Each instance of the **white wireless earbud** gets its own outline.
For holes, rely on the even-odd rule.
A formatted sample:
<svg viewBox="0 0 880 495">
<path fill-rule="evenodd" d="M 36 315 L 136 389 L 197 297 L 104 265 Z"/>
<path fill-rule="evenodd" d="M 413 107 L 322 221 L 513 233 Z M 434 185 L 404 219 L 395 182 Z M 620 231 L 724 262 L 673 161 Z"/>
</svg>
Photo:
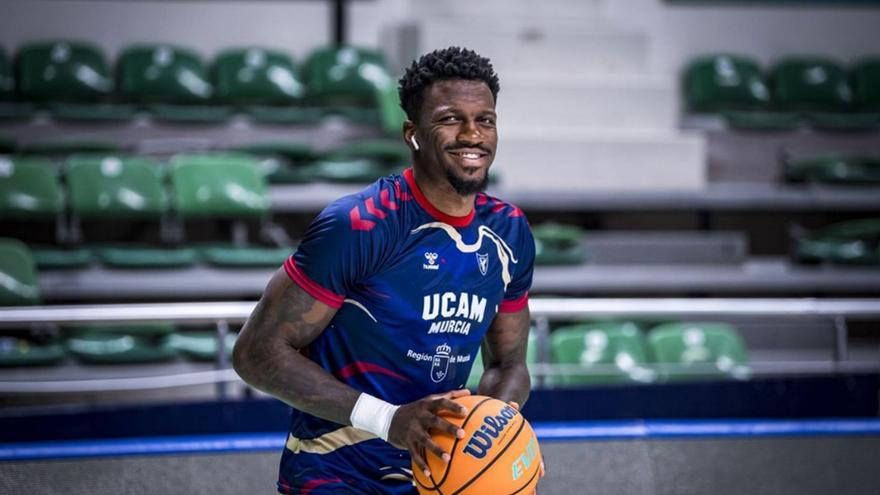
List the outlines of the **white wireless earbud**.
<svg viewBox="0 0 880 495">
<path fill-rule="evenodd" d="M 416 140 L 414 135 L 413 134 L 410 138 L 410 142 L 412 143 L 414 149 L 417 151 L 420 149 L 419 145 Z"/>
</svg>

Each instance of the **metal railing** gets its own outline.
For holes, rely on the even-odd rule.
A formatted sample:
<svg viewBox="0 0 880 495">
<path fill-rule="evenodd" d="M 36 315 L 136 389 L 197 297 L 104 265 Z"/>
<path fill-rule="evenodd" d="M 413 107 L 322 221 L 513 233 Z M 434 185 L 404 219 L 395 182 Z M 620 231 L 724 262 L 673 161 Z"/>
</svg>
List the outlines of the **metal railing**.
<svg viewBox="0 0 880 495">
<path fill-rule="evenodd" d="M 20 328 L 33 326 L 172 322 L 179 324 L 215 324 L 217 331 L 219 349 L 215 370 L 146 377 L 43 381 L 0 381 L 0 393 L 48 393 L 155 389 L 207 384 L 217 384 L 219 395 L 225 395 L 225 383 L 241 380 L 229 366 L 224 345 L 230 324 L 244 323 L 255 306 L 256 302 L 205 302 L 198 303 L 125 304 L 15 307 L 0 308 L 0 328 Z M 530 303 L 540 355 L 546 356 L 550 330 L 549 322 L 553 319 L 661 318 L 752 317 L 764 319 L 825 318 L 832 322 L 835 334 L 835 361 L 831 366 L 805 363 L 807 369 L 863 369 L 865 367 L 841 365 L 848 357 L 848 320 L 880 319 L 880 299 L 740 299 L 726 298 L 704 299 L 644 298 L 549 299 L 533 298 Z M 542 359 L 533 370 L 541 377 L 560 371 Z M 778 369 L 794 369 L 793 363 L 784 363 Z"/>
</svg>

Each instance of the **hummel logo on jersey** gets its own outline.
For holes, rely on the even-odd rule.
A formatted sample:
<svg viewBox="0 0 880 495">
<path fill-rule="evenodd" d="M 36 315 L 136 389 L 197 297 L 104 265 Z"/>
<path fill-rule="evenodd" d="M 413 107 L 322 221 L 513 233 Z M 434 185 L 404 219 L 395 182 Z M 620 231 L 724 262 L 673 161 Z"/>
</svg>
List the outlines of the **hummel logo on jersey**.
<svg viewBox="0 0 880 495">
<path fill-rule="evenodd" d="M 434 252 L 425 252 L 424 255 L 426 259 L 427 263 L 423 264 L 423 268 L 427 270 L 438 270 L 440 266 L 436 263 L 438 256 L 438 254 Z"/>
<path fill-rule="evenodd" d="M 475 253 L 480 271 L 484 277 L 487 273 L 488 269 L 489 255 L 480 253 Z"/>
</svg>

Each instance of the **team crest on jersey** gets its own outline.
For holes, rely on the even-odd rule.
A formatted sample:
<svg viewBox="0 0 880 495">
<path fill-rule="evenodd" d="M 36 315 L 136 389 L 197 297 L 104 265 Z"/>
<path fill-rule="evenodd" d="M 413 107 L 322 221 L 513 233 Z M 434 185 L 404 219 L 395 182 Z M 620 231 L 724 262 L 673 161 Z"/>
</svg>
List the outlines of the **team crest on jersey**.
<svg viewBox="0 0 880 495">
<path fill-rule="evenodd" d="M 442 344 L 436 348 L 432 361 L 431 378 L 435 383 L 439 383 L 445 379 L 448 373 L 448 367 L 450 359 L 451 347 L 446 344 Z"/>
<path fill-rule="evenodd" d="M 479 253 L 475 253 L 480 271 L 484 277 L 487 273 L 488 269 L 489 257 L 488 253 L 486 254 Z"/>
<path fill-rule="evenodd" d="M 425 252 L 424 256 L 427 262 L 423 264 L 423 268 L 427 270 L 438 270 L 440 266 L 437 264 L 438 254 L 435 252 Z"/>
</svg>

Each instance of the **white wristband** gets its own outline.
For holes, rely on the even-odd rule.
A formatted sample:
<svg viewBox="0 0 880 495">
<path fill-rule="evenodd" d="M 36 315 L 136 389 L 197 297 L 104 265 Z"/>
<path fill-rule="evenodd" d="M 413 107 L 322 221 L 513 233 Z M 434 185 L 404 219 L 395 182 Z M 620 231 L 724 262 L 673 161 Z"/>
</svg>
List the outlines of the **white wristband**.
<svg viewBox="0 0 880 495">
<path fill-rule="evenodd" d="M 351 424 L 356 428 L 367 431 L 376 435 L 387 442 L 389 429 L 394 415 L 399 406 L 394 405 L 365 393 L 361 393 L 352 410 L 350 417 Z"/>
</svg>

